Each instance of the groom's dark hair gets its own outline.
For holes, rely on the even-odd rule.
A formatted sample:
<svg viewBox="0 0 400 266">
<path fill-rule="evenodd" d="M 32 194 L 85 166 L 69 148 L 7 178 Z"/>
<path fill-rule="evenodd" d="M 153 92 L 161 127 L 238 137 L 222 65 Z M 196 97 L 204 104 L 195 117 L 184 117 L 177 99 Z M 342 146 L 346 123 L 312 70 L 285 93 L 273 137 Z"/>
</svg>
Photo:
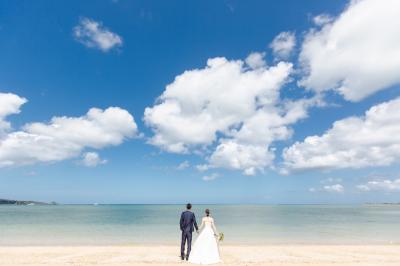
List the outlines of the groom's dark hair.
<svg viewBox="0 0 400 266">
<path fill-rule="evenodd" d="M 192 206 L 189 202 L 186 206 L 186 207 L 189 211 L 192 207 Z"/>
</svg>

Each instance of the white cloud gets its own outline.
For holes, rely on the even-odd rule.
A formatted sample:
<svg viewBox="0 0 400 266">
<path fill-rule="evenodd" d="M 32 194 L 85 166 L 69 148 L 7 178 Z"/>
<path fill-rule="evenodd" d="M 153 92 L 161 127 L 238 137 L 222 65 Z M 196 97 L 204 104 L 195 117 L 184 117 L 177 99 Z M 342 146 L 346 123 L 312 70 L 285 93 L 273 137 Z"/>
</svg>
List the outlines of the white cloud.
<svg viewBox="0 0 400 266">
<path fill-rule="evenodd" d="M 357 188 L 358 189 L 365 192 L 372 191 L 374 191 L 395 192 L 400 191 L 400 179 L 391 180 L 385 179 L 387 180 L 376 180 L 368 181 L 367 183 L 358 185 Z"/>
<path fill-rule="evenodd" d="M 327 23 L 325 18 L 323 29 L 313 29 L 309 31 L 303 43 L 299 58 L 304 70 L 307 74 L 299 84 L 317 92 L 322 92 L 328 90 L 334 90 L 343 95 L 345 99 L 352 101 L 358 101 L 376 92 L 400 83 L 400 50 L 398 45 L 400 41 L 400 1 L 394 0 L 360 0 L 352 1 L 346 10 L 331 23 Z M 322 23 L 321 19 L 325 17 L 319 17 L 318 21 Z"/>
<path fill-rule="evenodd" d="M 327 192 L 336 193 L 343 193 L 344 191 L 344 187 L 340 184 L 335 184 L 333 185 L 327 185 L 323 186 L 323 188 L 322 189 Z"/>
<path fill-rule="evenodd" d="M 261 68 L 266 66 L 266 63 L 264 59 L 265 55 L 265 53 L 254 52 L 250 54 L 249 54 L 247 58 L 246 57 L 245 62 L 250 68 L 254 69 Z"/>
<path fill-rule="evenodd" d="M 307 190 L 312 193 L 320 192 L 337 193 L 344 193 L 344 189 L 343 185 L 339 184 L 334 184 L 330 185 L 325 185 L 319 188 L 316 188 L 312 187 Z"/>
<path fill-rule="evenodd" d="M 257 170 L 261 171 L 267 166 L 271 164 L 274 158 L 274 154 L 267 149 L 265 145 L 240 144 L 237 140 L 223 139 L 211 156 L 209 160 L 211 167 L 219 167 L 226 168 L 234 170 L 243 170 L 243 174 L 248 175 L 255 175 Z"/>
<path fill-rule="evenodd" d="M 117 34 L 112 32 L 103 26 L 102 23 L 88 18 L 82 18 L 77 26 L 74 27 L 73 32 L 75 39 L 86 46 L 91 48 L 95 48 L 99 49 L 104 52 L 106 52 L 115 47 L 122 46 L 123 41 L 121 37 Z"/>
<path fill-rule="evenodd" d="M 335 19 L 334 18 L 328 14 L 321 14 L 314 17 L 313 16 L 313 21 L 315 25 L 320 26 L 322 26 L 331 22 Z"/>
<path fill-rule="evenodd" d="M 176 77 L 173 83 L 169 84 L 154 106 L 146 108 L 144 116 L 145 123 L 153 129 L 154 135 L 148 142 L 169 152 L 182 153 L 188 153 L 217 144 L 215 151 L 206 158 L 209 164 L 201 166 L 199 170 L 219 167 L 243 171 L 246 175 L 252 175 L 270 165 L 274 157 L 273 150 L 270 146 L 274 141 L 287 139 L 291 136 L 292 132 L 288 126 L 307 116 L 307 108 L 316 103 L 316 99 L 305 99 L 294 101 L 280 99 L 280 89 L 287 80 L 292 68 L 292 64 L 281 62 L 268 68 L 265 63 L 258 62 L 264 58 L 262 54 L 256 55 L 252 53 L 245 62 L 238 60 L 228 60 L 224 58 L 217 58 L 209 59 L 205 68 L 186 71 L 182 74 Z"/>
<path fill-rule="evenodd" d="M 210 167 L 206 164 L 202 164 L 200 165 L 196 165 L 196 169 L 201 172 L 207 171 L 209 168 Z"/>
<path fill-rule="evenodd" d="M 284 165 L 291 170 L 322 169 L 359 168 L 373 166 L 385 166 L 400 162 L 400 97 L 393 100 L 379 104 L 370 108 L 363 117 L 351 117 L 337 121 L 333 124 L 332 128 L 328 130 L 321 136 L 310 136 L 301 142 L 297 142 L 283 151 Z"/>
<path fill-rule="evenodd" d="M 189 160 L 188 162 L 187 160 L 179 164 L 176 168 L 178 170 L 183 170 L 189 168 L 187 167 L 191 167 L 190 166 Z"/>
<path fill-rule="evenodd" d="M 53 117 L 49 123 L 30 123 L 25 125 L 21 130 L 9 132 L 0 138 L 0 167 L 25 165 L 43 162 L 54 162 L 81 156 L 82 151 L 86 148 L 100 149 L 109 146 L 121 144 L 126 138 L 134 137 L 137 132 L 137 127 L 133 117 L 127 111 L 117 107 L 111 107 L 104 110 L 93 108 L 85 115 L 80 117 Z"/>
<path fill-rule="evenodd" d="M 243 170 L 243 175 L 254 175 L 258 172 L 263 172 L 266 167 L 272 166 L 275 155 L 275 150 L 271 145 L 276 141 L 289 139 L 292 135 L 292 131 L 288 126 L 307 116 L 307 107 L 317 104 L 318 100 L 314 98 L 309 100 L 287 101 L 278 108 L 277 107 L 260 109 L 242 123 L 240 129 L 231 131 L 230 138 L 221 138 L 218 145 L 215 150 L 208 159 L 209 163 L 208 168 L 225 168 L 233 170 Z"/>
<path fill-rule="evenodd" d="M 149 142 L 171 152 L 183 153 L 188 152 L 190 146 L 199 145 L 209 145 L 217 139 L 217 132 L 226 133 L 249 117 L 253 115 L 259 105 L 274 104 L 279 94 L 279 88 L 285 81 L 291 70 L 291 64 L 281 63 L 273 67 L 254 70 L 245 68 L 243 60 L 231 61 L 224 58 L 214 58 L 208 60 L 207 65 L 204 69 L 198 69 L 187 71 L 175 78 L 174 82 L 168 85 L 155 106 L 146 108 L 143 121 L 154 129 L 155 135 Z"/>
<path fill-rule="evenodd" d="M 107 160 L 103 159 L 101 159 L 98 153 L 94 152 L 87 152 L 83 154 L 82 159 L 82 164 L 88 167 L 95 167 L 101 164 L 106 164 L 107 162 Z"/>
<path fill-rule="evenodd" d="M 0 118 L 3 119 L 9 115 L 12 114 L 16 114 L 20 112 L 20 108 L 23 104 L 27 102 L 28 101 L 24 98 L 20 97 L 17 95 L 10 93 L 1 93 L 0 91 Z"/>
<path fill-rule="evenodd" d="M 293 50 L 296 44 L 296 41 L 295 34 L 291 32 L 281 32 L 280 34 L 276 36 L 272 42 L 271 41 L 270 47 L 273 51 L 273 52 L 276 57 L 285 59 L 289 57 L 289 56 Z"/>
<path fill-rule="evenodd" d="M 9 122 L 5 120 L 6 117 L 12 114 L 18 114 L 20 111 L 20 107 L 28 101 L 24 98 L 20 97 L 17 95 L 10 93 L 1 93 L 0 91 L 0 137 L 4 134 L 9 130 L 11 129 L 11 126 Z"/>
<path fill-rule="evenodd" d="M 212 173 L 211 175 L 207 175 L 202 177 L 203 180 L 206 181 L 210 181 L 214 180 L 219 177 L 219 174 L 217 173 Z"/>
</svg>

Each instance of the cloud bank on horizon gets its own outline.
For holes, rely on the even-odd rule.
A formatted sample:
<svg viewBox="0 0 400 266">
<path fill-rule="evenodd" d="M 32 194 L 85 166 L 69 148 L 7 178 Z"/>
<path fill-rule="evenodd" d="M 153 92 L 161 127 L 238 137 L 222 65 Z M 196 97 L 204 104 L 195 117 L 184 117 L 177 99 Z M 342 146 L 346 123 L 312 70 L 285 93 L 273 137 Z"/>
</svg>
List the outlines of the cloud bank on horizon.
<svg viewBox="0 0 400 266">
<path fill-rule="evenodd" d="M 250 53 L 246 58 L 234 60 L 222 56 L 208 59 L 204 67 L 185 71 L 177 75 L 172 83 L 168 84 L 155 103 L 144 110 L 143 121 L 153 134 L 146 139 L 148 143 L 168 153 L 189 154 L 199 154 L 204 163 L 196 167 L 199 171 L 208 172 L 202 179 L 210 181 L 220 177 L 215 169 L 226 169 L 240 171 L 245 175 L 255 175 L 271 169 L 286 173 L 309 170 L 334 170 L 340 168 L 358 168 L 390 165 L 400 161 L 400 98 L 374 105 L 362 116 L 353 116 L 338 120 L 321 135 L 309 136 L 283 149 L 282 154 L 277 154 L 276 143 L 291 140 L 295 133 L 293 127 L 297 122 L 308 118 L 310 109 L 329 105 L 328 93 L 336 93 L 349 102 L 359 102 L 371 95 L 400 83 L 400 1 L 360 0 L 350 2 L 344 11 L 336 17 L 326 14 L 321 14 L 313 18 L 314 26 L 301 36 L 292 29 L 279 33 L 268 46 L 274 59 L 268 62 L 264 51 Z M 20 113 L 21 106 L 27 102 L 26 98 L 10 93 L 0 93 L 0 167 L 15 166 L 80 158 L 81 164 L 91 167 L 106 163 L 95 150 L 118 145 L 139 133 L 133 116 L 127 111 L 117 107 L 103 109 L 91 108 L 86 115 L 78 117 L 53 117 L 49 123 L 28 123 L 18 130 L 13 130 L 7 116 Z M 73 38 L 87 47 L 107 52 L 123 45 L 123 38 L 107 28 L 100 22 L 83 17 L 73 29 Z M 344 187 L 340 184 L 326 184 L 320 191 L 343 193 Z M 360 190 L 367 191 L 387 186 L 387 182 L 383 184 L 367 183 Z M 281 92 L 289 87 L 294 88 L 299 97 L 291 97 Z M 192 167 L 192 162 L 186 161 L 177 167 L 181 170 Z"/>
</svg>

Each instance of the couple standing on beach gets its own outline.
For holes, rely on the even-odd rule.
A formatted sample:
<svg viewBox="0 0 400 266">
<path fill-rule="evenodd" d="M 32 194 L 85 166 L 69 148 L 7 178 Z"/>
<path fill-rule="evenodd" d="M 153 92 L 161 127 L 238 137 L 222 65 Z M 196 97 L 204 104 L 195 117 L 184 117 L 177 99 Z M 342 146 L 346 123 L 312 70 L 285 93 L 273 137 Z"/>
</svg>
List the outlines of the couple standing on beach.
<svg viewBox="0 0 400 266">
<path fill-rule="evenodd" d="M 186 211 L 181 214 L 180 224 L 180 228 L 182 232 L 181 249 L 181 259 L 184 260 L 185 259 L 192 263 L 201 264 L 212 264 L 221 262 L 218 245 L 217 238 L 218 234 L 214 223 L 214 219 L 210 215 L 209 209 L 205 209 L 205 217 L 202 218 L 202 222 L 199 228 L 194 214 L 191 210 L 192 206 L 189 202 L 186 207 Z M 199 234 L 194 244 L 192 252 L 191 250 L 192 234 L 195 228 L 198 234 Z M 187 243 L 187 251 L 185 257 L 185 243 Z"/>
</svg>

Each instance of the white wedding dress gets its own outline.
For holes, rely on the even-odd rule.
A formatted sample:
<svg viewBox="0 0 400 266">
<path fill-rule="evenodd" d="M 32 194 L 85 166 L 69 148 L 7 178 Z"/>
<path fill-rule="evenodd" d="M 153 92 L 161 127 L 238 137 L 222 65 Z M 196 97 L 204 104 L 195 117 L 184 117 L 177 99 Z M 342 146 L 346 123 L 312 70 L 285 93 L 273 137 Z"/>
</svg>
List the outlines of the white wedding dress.
<svg viewBox="0 0 400 266">
<path fill-rule="evenodd" d="M 218 235 L 214 222 L 213 218 L 209 217 L 204 217 L 201 224 L 200 229 L 201 231 L 195 242 L 189 257 L 189 262 L 197 264 L 213 264 L 221 262 L 219 251 L 218 243 L 215 235 Z"/>
</svg>

